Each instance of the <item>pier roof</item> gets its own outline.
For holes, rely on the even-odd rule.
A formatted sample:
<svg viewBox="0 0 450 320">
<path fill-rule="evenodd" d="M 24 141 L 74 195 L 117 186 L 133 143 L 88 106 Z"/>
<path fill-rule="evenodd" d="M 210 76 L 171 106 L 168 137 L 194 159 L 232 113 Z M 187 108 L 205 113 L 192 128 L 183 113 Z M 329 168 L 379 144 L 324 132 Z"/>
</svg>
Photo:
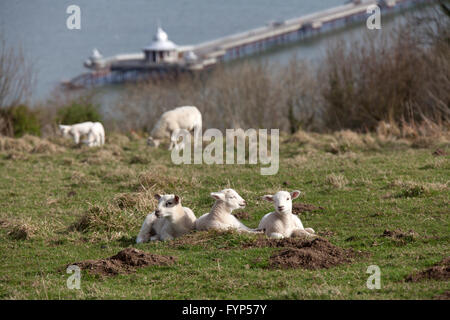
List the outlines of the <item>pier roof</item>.
<svg viewBox="0 0 450 320">
<path fill-rule="evenodd" d="M 175 50 L 177 49 L 177 45 L 168 39 L 167 33 L 161 28 L 159 26 L 151 44 L 143 49 L 145 51 L 166 51 Z"/>
</svg>

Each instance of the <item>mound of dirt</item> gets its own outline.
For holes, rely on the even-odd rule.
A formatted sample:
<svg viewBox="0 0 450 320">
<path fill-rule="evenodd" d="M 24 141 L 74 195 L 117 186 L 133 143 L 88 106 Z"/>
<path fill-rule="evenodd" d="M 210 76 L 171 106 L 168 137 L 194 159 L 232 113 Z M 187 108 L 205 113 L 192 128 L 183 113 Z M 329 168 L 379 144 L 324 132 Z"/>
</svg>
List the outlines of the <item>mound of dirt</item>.
<svg viewBox="0 0 450 320">
<path fill-rule="evenodd" d="M 165 256 L 147 253 L 133 248 L 126 248 L 110 258 L 97 260 L 87 260 L 70 264 L 68 265 L 76 265 L 92 274 L 96 274 L 110 276 L 114 276 L 120 274 L 127 274 L 135 272 L 139 268 L 154 265 L 171 265 L 176 262 L 176 258 L 172 256 Z"/>
<path fill-rule="evenodd" d="M 285 246 L 292 246 L 274 254 L 270 257 L 269 264 L 270 268 L 280 268 L 284 269 L 291 268 L 301 268 L 313 270 L 331 267 L 350 262 L 355 255 L 355 253 L 351 250 L 345 250 L 334 245 L 327 240 L 322 238 L 316 238 L 311 240 L 291 238 L 286 239 L 276 240 L 269 240 L 272 245 L 287 247 Z"/>
<path fill-rule="evenodd" d="M 294 203 L 292 207 L 292 213 L 297 215 L 306 212 L 313 211 L 317 211 L 324 210 L 324 208 L 322 207 L 317 207 L 311 204 L 301 203 Z"/>
<path fill-rule="evenodd" d="M 435 150 L 432 154 L 435 156 L 446 156 L 447 154 L 448 153 L 443 150 L 439 148 Z"/>
<path fill-rule="evenodd" d="M 405 280 L 408 282 L 416 282 L 424 280 L 450 280 L 450 256 L 443 259 L 442 261 L 431 267 L 422 271 L 408 275 Z"/>
<path fill-rule="evenodd" d="M 433 299 L 436 300 L 450 300 L 450 291 L 447 291 L 443 293 L 444 294 L 434 296 Z"/>
<path fill-rule="evenodd" d="M 381 236 L 383 237 L 390 238 L 396 241 L 402 242 L 402 243 L 414 241 L 419 235 L 414 230 L 410 230 L 406 232 L 403 231 L 399 229 L 394 230 L 390 230 L 386 229 Z"/>
</svg>

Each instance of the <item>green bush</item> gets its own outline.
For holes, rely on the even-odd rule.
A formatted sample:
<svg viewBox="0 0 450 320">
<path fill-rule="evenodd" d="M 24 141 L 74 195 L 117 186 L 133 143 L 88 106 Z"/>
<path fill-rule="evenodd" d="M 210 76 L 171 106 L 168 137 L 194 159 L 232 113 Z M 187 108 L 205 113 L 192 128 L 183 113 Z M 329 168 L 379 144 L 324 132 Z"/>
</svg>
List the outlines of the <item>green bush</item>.
<svg viewBox="0 0 450 320">
<path fill-rule="evenodd" d="M 82 103 L 73 102 L 72 104 L 65 106 L 58 110 L 57 114 L 56 123 L 61 124 L 70 125 L 87 121 L 100 122 L 101 120 L 101 116 L 99 112 L 99 107 L 91 103 L 82 104 Z"/>
<path fill-rule="evenodd" d="M 30 134 L 40 136 L 41 134 L 41 129 L 40 122 L 37 115 L 37 112 L 33 111 L 25 105 L 19 105 L 19 106 L 8 108 L 7 111 L 12 122 L 13 128 L 13 133 L 15 137 L 20 137 L 26 134 Z"/>
</svg>

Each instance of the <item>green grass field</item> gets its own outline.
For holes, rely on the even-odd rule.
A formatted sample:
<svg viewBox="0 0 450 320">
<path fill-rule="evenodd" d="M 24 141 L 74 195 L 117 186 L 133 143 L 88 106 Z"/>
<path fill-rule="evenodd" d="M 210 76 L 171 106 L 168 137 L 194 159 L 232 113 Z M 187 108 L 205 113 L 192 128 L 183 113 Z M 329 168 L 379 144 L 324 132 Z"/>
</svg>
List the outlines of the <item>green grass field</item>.
<svg viewBox="0 0 450 320">
<path fill-rule="evenodd" d="M 280 170 L 276 176 L 260 176 L 260 165 L 173 165 L 168 150 L 147 147 L 144 139 L 115 135 L 108 137 L 104 148 L 76 148 L 59 139 L 48 141 L 30 137 L 0 141 L 0 298 L 5 299 L 430 299 L 450 289 L 449 280 L 404 281 L 407 275 L 428 268 L 450 255 L 449 198 L 450 163 L 448 155 L 436 156 L 432 154 L 438 146 L 449 154 L 448 142 L 426 141 L 419 143 L 394 138 L 355 134 L 348 132 L 331 135 L 308 134 L 301 132 L 293 136 L 282 136 L 280 151 Z M 256 227 L 262 216 L 272 210 L 271 204 L 260 199 L 262 195 L 282 190 L 300 189 L 305 194 L 293 201 L 320 206 L 323 210 L 307 212 L 299 215 L 305 227 L 310 227 L 337 246 L 365 252 L 351 263 L 318 270 L 268 268 L 268 259 L 278 248 L 241 248 L 240 244 L 253 236 L 230 233 L 192 235 L 203 238 L 203 242 L 174 246 L 172 241 L 136 245 L 134 241 L 144 218 L 155 206 L 154 193 L 176 193 L 182 197 L 182 204 L 191 208 L 197 216 L 209 211 L 214 201 L 209 194 L 227 187 L 234 188 L 247 202 L 248 219 L 242 220 L 247 226 Z M 69 290 L 66 285 L 65 265 L 82 260 L 107 258 L 127 247 L 133 247 L 147 252 L 178 257 L 177 263 L 171 266 L 153 266 L 139 269 L 136 273 L 107 277 L 92 275 L 83 270 L 80 290 Z M 381 290 L 369 290 L 366 286 L 368 265 L 378 265 L 381 270 Z M 410 236 L 399 239 L 381 236 L 385 230 L 415 231 Z"/>
</svg>

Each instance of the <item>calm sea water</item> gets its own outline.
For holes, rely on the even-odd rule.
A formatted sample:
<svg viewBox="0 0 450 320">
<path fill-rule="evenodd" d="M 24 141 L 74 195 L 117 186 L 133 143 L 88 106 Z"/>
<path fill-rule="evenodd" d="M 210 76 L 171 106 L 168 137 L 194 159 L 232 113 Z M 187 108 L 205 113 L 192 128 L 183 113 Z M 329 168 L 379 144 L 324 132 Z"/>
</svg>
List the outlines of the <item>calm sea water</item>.
<svg viewBox="0 0 450 320">
<path fill-rule="evenodd" d="M 141 48 L 150 43 L 158 23 L 165 29 L 171 40 L 178 44 L 193 44 L 242 31 L 265 24 L 271 20 L 288 19 L 341 4 L 345 0 L 277 0 L 194 0 L 69 0 L 0 0 L 0 32 L 9 45 L 22 46 L 28 58 L 34 62 L 37 70 L 37 83 L 33 99 L 45 99 L 53 88 L 62 80 L 69 79 L 85 71 L 82 63 L 91 53 L 93 48 L 98 48 L 104 56 L 130 52 L 139 52 Z M 315 56 L 328 40 L 337 36 L 329 36 L 270 54 L 269 60 L 280 61 L 287 60 L 294 53 L 306 58 Z M 66 26 L 66 9 L 71 3 L 81 7 L 81 30 L 68 30 Z M 342 32 L 340 34 L 360 33 L 367 29 L 363 26 Z"/>
</svg>

